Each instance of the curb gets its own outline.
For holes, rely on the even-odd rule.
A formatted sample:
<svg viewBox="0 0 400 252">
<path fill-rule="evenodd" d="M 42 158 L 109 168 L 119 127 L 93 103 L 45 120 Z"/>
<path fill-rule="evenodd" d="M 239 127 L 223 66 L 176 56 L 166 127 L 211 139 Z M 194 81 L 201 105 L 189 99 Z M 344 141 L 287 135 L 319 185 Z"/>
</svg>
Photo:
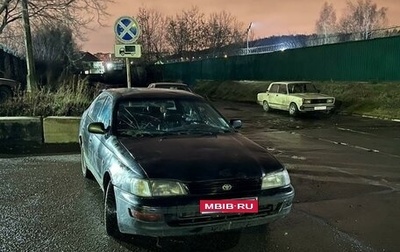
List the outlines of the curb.
<svg viewBox="0 0 400 252">
<path fill-rule="evenodd" d="M 366 114 L 351 113 L 343 112 L 339 112 L 338 114 L 342 115 L 353 116 L 364 117 L 362 118 L 376 119 L 388 121 L 399 122 L 400 124 L 400 119 L 384 117 L 374 116 Z"/>
<path fill-rule="evenodd" d="M 362 117 L 367 118 L 375 119 L 388 120 L 395 122 L 400 122 L 400 119 L 394 119 L 382 117 L 379 117 L 367 115 L 361 115 Z"/>
<path fill-rule="evenodd" d="M 358 115 L 364 118 L 376 119 L 383 120 L 387 121 L 400 122 L 400 119 L 395 119 L 384 117 L 373 116 L 367 115 L 362 115 L 364 114 L 360 115 Z"/>
<path fill-rule="evenodd" d="M 41 144 L 54 144 L 61 143 L 59 144 L 77 143 L 79 131 L 80 117 L 63 117 L 51 116 L 49 117 L 0 117 L 0 140 L 3 145 L 17 144 L 20 142 L 29 142 Z"/>
</svg>

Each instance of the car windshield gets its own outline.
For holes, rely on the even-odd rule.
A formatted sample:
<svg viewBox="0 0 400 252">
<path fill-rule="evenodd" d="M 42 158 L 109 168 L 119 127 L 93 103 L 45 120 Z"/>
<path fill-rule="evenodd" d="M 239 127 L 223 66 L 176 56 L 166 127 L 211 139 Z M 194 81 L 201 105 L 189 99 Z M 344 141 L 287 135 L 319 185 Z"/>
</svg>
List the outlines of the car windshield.
<svg viewBox="0 0 400 252">
<path fill-rule="evenodd" d="M 120 102 L 117 107 L 115 125 L 117 136 L 142 137 L 147 137 L 171 135 L 218 134 L 230 132 L 233 130 L 225 119 L 211 106 L 207 103 L 199 100 L 181 99 L 136 99 L 134 100 L 125 100 Z"/>
<path fill-rule="evenodd" d="M 293 83 L 288 85 L 289 91 L 289 93 L 317 93 L 318 91 L 315 86 L 311 83 Z"/>
</svg>

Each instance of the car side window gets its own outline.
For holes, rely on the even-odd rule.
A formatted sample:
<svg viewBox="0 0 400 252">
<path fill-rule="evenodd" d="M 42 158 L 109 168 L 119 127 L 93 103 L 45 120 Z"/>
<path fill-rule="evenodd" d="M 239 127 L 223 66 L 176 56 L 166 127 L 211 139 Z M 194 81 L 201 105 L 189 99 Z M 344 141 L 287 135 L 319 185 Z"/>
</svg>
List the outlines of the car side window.
<svg viewBox="0 0 400 252">
<path fill-rule="evenodd" d="M 272 93 L 278 93 L 278 89 L 279 85 L 275 84 L 274 84 L 270 87 L 269 92 Z"/>
<path fill-rule="evenodd" d="M 91 120 L 97 121 L 98 115 L 100 112 L 104 102 L 106 98 L 105 96 L 101 96 L 103 97 L 99 97 L 92 105 L 92 107 L 89 113 L 89 116 L 93 119 Z"/>
<path fill-rule="evenodd" d="M 279 93 L 282 94 L 287 94 L 287 85 L 283 84 L 280 84 L 279 87 Z"/>
<path fill-rule="evenodd" d="M 111 125 L 112 107 L 112 99 L 109 97 L 107 97 L 102 107 L 101 111 L 98 115 L 98 122 L 102 122 L 103 123 L 105 128 L 107 128 Z"/>
</svg>

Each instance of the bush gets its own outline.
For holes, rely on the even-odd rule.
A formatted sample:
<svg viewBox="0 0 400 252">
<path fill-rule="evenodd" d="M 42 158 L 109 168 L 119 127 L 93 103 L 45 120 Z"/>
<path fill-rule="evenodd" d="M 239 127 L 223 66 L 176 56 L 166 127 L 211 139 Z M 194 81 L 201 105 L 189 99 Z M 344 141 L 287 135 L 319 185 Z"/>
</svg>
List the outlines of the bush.
<svg viewBox="0 0 400 252">
<path fill-rule="evenodd" d="M 0 116 L 40 116 L 44 117 L 49 116 L 80 116 L 89 105 L 97 93 L 97 88 L 90 87 L 87 80 L 72 78 L 70 80 L 62 82 L 59 89 L 55 91 L 52 91 L 45 87 L 37 91 L 30 93 L 19 92 L 13 99 L 3 104 L 0 108 Z"/>
</svg>

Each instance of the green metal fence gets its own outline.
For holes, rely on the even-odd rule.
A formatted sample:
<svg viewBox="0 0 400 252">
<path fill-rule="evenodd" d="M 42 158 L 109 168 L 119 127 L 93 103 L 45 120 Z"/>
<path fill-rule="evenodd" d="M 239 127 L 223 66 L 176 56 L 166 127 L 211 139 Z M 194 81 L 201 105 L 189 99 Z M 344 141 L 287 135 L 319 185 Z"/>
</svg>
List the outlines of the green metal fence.
<svg viewBox="0 0 400 252">
<path fill-rule="evenodd" d="M 160 78 L 164 80 L 181 80 L 191 84 L 197 79 L 220 80 L 315 80 L 322 81 L 326 80 L 341 81 L 400 81 L 400 36 L 342 43 L 286 50 L 271 53 L 217 58 L 188 62 L 171 63 L 155 66 L 160 74 Z"/>
</svg>

